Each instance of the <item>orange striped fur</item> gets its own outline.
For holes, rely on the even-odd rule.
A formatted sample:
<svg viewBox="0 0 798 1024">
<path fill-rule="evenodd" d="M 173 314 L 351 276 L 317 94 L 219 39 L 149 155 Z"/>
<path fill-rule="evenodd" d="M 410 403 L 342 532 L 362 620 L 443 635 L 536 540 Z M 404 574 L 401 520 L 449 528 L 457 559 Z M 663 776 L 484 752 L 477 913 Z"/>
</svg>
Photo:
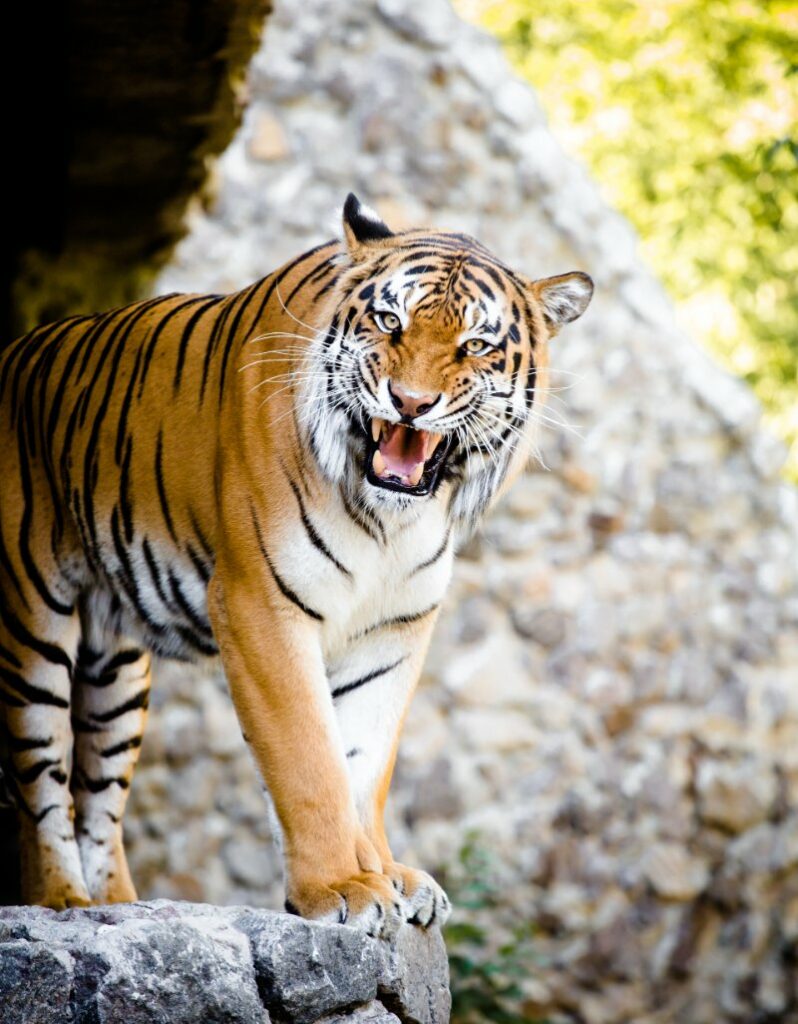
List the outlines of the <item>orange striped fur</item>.
<svg viewBox="0 0 798 1024">
<path fill-rule="evenodd" d="M 394 233 L 351 195 L 344 209 L 344 241 L 321 245 L 241 291 L 228 295 L 171 295 L 38 328 L 0 351 L 0 700 L 4 729 L 4 776 L 20 811 L 25 899 L 55 908 L 136 898 L 122 847 L 122 820 L 148 710 L 150 652 L 192 660 L 220 654 L 238 716 L 270 797 L 285 860 L 287 906 L 308 917 L 348 921 L 373 933 L 390 933 L 402 919 L 425 925 L 446 918 L 449 901 L 431 876 L 393 861 L 382 820 L 401 727 L 450 575 L 454 549 L 525 464 L 546 385 L 547 342 L 562 324 L 581 315 L 593 292 L 589 277 L 579 272 L 534 282 L 507 267 L 469 236 L 428 230 Z"/>
</svg>

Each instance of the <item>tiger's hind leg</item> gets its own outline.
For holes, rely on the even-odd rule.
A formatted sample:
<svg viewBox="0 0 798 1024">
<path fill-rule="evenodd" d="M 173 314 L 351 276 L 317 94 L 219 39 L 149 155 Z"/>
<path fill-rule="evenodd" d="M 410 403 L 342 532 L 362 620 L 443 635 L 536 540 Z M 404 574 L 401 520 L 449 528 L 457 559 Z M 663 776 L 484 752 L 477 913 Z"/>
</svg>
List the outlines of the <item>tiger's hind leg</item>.
<svg viewBox="0 0 798 1024">
<path fill-rule="evenodd" d="M 59 614 L 38 601 L 26 590 L 20 592 L 20 601 L 11 608 L 10 591 L 4 585 L 0 602 L 0 696 L 5 724 L 8 758 L 4 771 L 19 812 L 23 901 L 59 909 L 90 904 L 74 830 L 74 806 L 68 783 L 72 750 L 72 732 L 70 722 L 70 695 L 74 661 L 80 630 L 77 614 L 65 607 Z"/>
<path fill-rule="evenodd" d="M 107 635 L 100 638 L 90 624 L 85 635 L 87 642 L 80 648 L 74 696 L 75 763 L 72 782 L 77 818 L 76 832 L 84 873 L 93 902 L 100 903 L 127 902 L 138 898 L 131 879 L 123 844 L 122 820 L 145 726 L 150 686 L 150 655 L 130 641 Z"/>
</svg>

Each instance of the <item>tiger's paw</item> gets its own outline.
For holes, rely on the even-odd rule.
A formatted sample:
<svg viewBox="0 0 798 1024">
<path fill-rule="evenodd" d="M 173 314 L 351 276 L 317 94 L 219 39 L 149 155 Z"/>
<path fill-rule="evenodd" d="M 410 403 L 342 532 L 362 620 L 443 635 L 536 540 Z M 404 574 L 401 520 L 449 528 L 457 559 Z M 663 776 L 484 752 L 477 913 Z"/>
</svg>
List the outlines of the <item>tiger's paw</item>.
<svg viewBox="0 0 798 1024">
<path fill-rule="evenodd" d="M 22 902 L 27 905 L 39 905 L 58 911 L 92 905 L 92 899 L 84 878 L 76 843 L 73 838 L 43 836 L 23 827 L 20 831 L 20 845 L 23 852 L 21 878 Z"/>
<path fill-rule="evenodd" d="M 434 924 L 441 926 L 447 921 L 451 913 L 451 903 L 443 888 L 426 872 L 406 866 L 397 862 L 393 862 L 384 868 L 386 874 L 391 881 L 401 900 L 404 919 L 409 923 L 419 925 L 425 929 Z"/>
<path fill-rule="evenodd" d="M 72 888 L 52 891 L 30 902 L 58 911 L 74 908 L 84 908 L 94 905 L 87 892 L 78 891 Z"/>
<path fill-rule="evenodd" d="M 106 834 L 99 830 L 93 831 L 87 827 L 83 827 L 79 830 L 78 841 L 84 876 L 93 902 L 97 904 L 105 904 L 136 901 L 137 895 L 130 874 L 123 846 L 121 830 Z"/>
<path fill-rule="evenodd" d="M 389 878 L 374 872 L 364 872 L 342 881 L 329 884 L 310 883 L 291 887 L 284 906 L 288 912 L 310 919 L 328 923 L 346 924 L 359 929 L 374 937 L 389 938 L 394 935 L 405 918 L 399 894 Z"/>
</svg>

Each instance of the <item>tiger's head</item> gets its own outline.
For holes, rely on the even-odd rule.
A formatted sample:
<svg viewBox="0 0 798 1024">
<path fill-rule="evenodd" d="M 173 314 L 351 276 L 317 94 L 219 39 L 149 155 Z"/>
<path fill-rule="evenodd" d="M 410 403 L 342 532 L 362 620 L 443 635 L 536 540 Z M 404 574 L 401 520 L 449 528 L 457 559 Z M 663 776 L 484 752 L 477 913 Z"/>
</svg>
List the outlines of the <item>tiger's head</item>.
<svg viewBox="0 0 798 1024">
<path fill-rule="evenodd" d="M 330 315 L 312 348 L 315 400 L 308 403 L 312 444 L 327 475 L 346 485 L 354 497 L 372 507 L 406 509 L 435 495 L 447 481 L 453 516 L 474 522 L 500 487 L 513 460 L 527 458 L 532 437 L 532 407 L 544 383 L 547 364 L 546 342 L 562 325 L 581 316 L 593 296 L 591 277 L 579 271 L 535 281 L 511 270 L 477 241 L 464 234 L 427 230 L 392 232 L 378 215 L 349 194 L 343 210 L 345 248 Z"/>
</svg>

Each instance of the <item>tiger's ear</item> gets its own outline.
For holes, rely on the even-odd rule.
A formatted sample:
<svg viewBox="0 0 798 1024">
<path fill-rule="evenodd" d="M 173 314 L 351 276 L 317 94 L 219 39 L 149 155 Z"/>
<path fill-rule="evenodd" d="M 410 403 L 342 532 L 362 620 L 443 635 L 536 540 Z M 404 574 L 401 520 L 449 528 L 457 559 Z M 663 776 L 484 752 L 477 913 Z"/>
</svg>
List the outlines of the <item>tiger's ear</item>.
<svg viewBox="0 0 798 1024">
<path fill-rule="evenodd" d="M 365 250 L 381 240 L 392 237 L 393 233 L 374 210 L 359 201 L 354 194 L 350 193 L 347 197 L 343 209 L 343 226 L 346 243 L 350 256 L 354 259 L 364 255 Z"/>
<path fill-rule="evenodd" d="M 531 286 L 534 297 L 541 306 L 547 325 L 552 334 L 556 334 L 562 325 L 575 320 L 583 314 L 592 298 L 594 287 L 591 277 L 583 272 L 572 272 L 565 274 L 534 281 Z"/>
</svg>

